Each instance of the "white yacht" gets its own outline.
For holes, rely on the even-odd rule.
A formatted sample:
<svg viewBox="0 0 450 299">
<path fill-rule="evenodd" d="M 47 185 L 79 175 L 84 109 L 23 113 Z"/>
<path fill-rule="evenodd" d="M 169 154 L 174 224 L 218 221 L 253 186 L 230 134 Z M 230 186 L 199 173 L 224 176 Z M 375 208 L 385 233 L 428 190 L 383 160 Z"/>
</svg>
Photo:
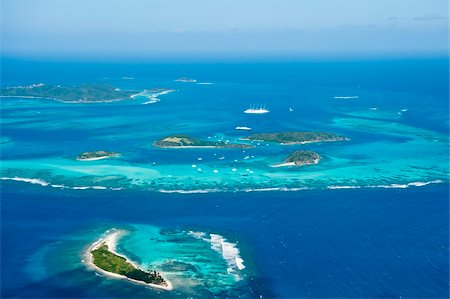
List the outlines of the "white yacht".
<svg viewBox="0 0 450 299">
<path fill-rule="evenodd" d="M 252 106 L 244 111 L 244 113 L 251 114 L 263 114 L 268 113 L 271 111 L 263 107 Z"/>
</svg>

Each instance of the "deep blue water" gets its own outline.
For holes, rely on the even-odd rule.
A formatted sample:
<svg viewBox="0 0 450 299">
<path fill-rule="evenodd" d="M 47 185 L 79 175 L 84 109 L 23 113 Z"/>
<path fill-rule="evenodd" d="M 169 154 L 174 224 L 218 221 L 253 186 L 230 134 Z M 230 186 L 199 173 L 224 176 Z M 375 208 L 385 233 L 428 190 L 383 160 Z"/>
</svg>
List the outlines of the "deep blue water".
<svg viewBox="0 0 450 299">
<path fill-rule="evenodd" d="M 57 284 L 58 276 L 34 283 L 24 269 L 33 252 L 51 241 L 64 240 L 64 236 L 92 226 L 108 223 L 140 223 L 168 227 L 203 227 L 239 236 L 244 244 L 244 257 L 256 267 L 255 283 L 262 294 L 273 297 L 305 297 L 412 298 L 444 298 L 448 296 L 448 185 L 430 186 L 409 189 L 341 190 L 288 192 L 194 194 L 188 195 L 139 192 L 62 191 L 32 186 L 25 187 L 20 183 L 4 183 L 2 189 L 2 297 L 103 297 L 112 295 L 93 285 L 77 285 L 75 272 L 60 276 L 68 281 L 61 285 Z M 113 294 L 118 297 L 135 296 L 130 290 L 124 289 Z"/>
<path fill-rule="evenodd" d="M 25 85 L 42 82 L 49 84 L 110 83 L 122 88 L 141 89 L 157 86 L 180 89 L 177 93 L 161 96 L 161 102 L 149 106 L 132 103 L 72 105 L 42 101 L 2 101 L 1 135 L 13 141 L 0 144 L 2 176 L 39 179 L 67 186 L 84 186 L 98 179 L 85 174 L 100 164 L 76 164 L 73 158 L 82 151 L 106 149 L 124 153 L 123 160 L 103 162 L 106 176 L 119 164 L 124 175 L 133 178 L 135 174 L 153 167 L 165 175 L 191 176 L 191 165 L 202 154 L 206 166 L 220 167 L 222 178 L 215 186 L 226 187 L 232 177 L 224 171 L 232 167 L 233 160 L 244 158 L 241 152 L 188 150 L 180 154 L 153 148 L 149 145 L 157 138 L 180 131 L 204 137 L 218 133 L 237 138 L 241 136 L 233 126 L 250 124 L 258 132 L 273 130 L 328 130 L 349 136 L 352 141 L 346 144 L 309 145 L 304 148 L 317 150 L 324 155 L 323 163 L 305 170 L 289 169 L 283 175 L 310 176 L 310 190 L 294 192 L 223 192 L 203 194 L 166 194 L 148 191 L 139 184 L 123 191 L 61 189 L 1 180 L 1 297 L 27 298 L 32 297 L 48 298 L 163 297 L 168 296 L 129 283 L 98 278 L 86 270 L 79 255 L 84 245 L 103 229 L 134 224 L 150 225 L 166 229 L 198 230 L 217 233 L 237 242 L 251 278 L 247 284 L 224 296 L 291 298 L 305 297 L 320 298 L 447 298 L 449 294 L 449 276 L 448 89 L 448 60 L 360 61 L 241 64 L 107 64 L 36 62 L 2 59 L 1 86 Z M 248 179 L 250 188 L 272 187 L 261 178 L 276 171 L 267 166 L 267 160 L 250 160 L 256 176 Z M 241 112 L 255 101 L 267 102 L 272 112 L 263 118 L 254 119 Z M 254 149 L 255 156 L 269 156 L 271 162 L 290 151 L 285 147 L 270 146 Z M 215 82 L 211 86 L 181 85 L 172 80 L 184 76 L 192 77 L 202 82 Z M 58 163 L 63 166 L 82 169 L 81 175 L 74 175 L 61 168 L 44 168 Z M 358 101 L 335 101 L 333 96 L 359 95 Z M 336 185 L 363 187 L 359 189 L 327 190 L 322 188 Z M 281 187 L 296 187 L 296 181 L 283 182 L 281 174 L 278 181 Z M 171 293 L 170 297 L 185 297 L 193 294 Z M 227 156 L 223 163 L 217 161 L 222 154 Z M 186 187 L 183 181 L 172 188 Z M 136 78 L 124 81 L 123 76 Z M 375 113 L 369 107 L 379 107 Z M 295 113 L 287 112 L 293 106 Z"/>
</svg>

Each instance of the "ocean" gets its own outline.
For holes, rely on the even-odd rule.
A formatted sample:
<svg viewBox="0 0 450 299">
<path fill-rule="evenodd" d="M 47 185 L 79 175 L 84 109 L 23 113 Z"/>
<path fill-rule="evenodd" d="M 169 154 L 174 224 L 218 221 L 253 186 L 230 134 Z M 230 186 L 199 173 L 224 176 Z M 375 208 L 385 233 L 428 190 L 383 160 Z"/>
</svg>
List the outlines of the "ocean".
<svg viewBox="0 0 450 299">
<path fill-rule="evenodd" d="M 157 87 L 173 89 L 171 93 L 156 96 L 159 101 L 147 104 L 148 97 L 112 103 L 71 104 L 42 99 L 1 98 L 1 255 L 2 261 L 1 298 L 146 298 L 150 297 L 335 298 L 448 298 L 448 247 L 449 145 L 448 60 L 426 59 L 418 60 L 254 63 L 140 64 L 32 62 L 4 59 L 2 63 L 2 87 L 36 84 L 73 85 L 85 83 L 106 83 L 119 88 L 139 91 Z M 144 267 L 160 270 L 176 283 L 174 291 L 158 291 L 125 281 L 102 276 L 86 266 L 83 255 L 89 245 L 112 227 L 131 232 L 118 242 L 118 250 Z M 152 145 L 155 140 L 173 134 L 188 134 L 207 140 L 238 141 L 250 133 L 235 130 L 236 125 L 252 127 L 251 133 L 287 131 L 328 131 L 348 137 L 350 141 L 288 146 L 261 142 L 246 150 L 216 149 L 159 149 Z M 314 150 L 323 158 L 318 165 L 286 168 L 271 168 L 294 150 Z M 120 152 L 122 157 L 96 161 L 76 161 L 75 157 L 82 152 L 97 150 Z M 242 112 L 252 106 L 266 106 L 270 113 L 262 115 L 249 115 Z M 175 82 L 178 77 L 196 78 L 196 83 Z"/>
</svg>

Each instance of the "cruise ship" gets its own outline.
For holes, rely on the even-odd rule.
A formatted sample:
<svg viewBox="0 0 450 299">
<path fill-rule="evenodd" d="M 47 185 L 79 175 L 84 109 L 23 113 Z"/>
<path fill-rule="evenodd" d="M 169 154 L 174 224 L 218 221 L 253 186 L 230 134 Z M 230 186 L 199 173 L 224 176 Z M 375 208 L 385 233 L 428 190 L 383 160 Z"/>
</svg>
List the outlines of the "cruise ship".
<svg viewBox="0 0 450 299">
<path fill-rule="evenodd" d="M 263 114 L 268 113 L 271 111 L 267 109 L 262 107 L 253 106 L 245 110 L 244 113 L 251 114 Z"/>
</svg>

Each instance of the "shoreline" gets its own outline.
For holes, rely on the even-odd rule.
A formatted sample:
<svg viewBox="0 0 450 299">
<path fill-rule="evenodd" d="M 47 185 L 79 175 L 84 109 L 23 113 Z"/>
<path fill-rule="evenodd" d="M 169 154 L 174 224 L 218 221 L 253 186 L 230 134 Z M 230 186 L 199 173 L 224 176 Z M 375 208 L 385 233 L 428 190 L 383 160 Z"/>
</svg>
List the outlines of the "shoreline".
<svg viewBox="0 0 450 299">
<path fill-rule="evenodd" d="M 35 99 L 41 99 L 53 101 L 70 104 L 86 104 L 105 103 L 109 103 L 121 101 L 132 100 L 131 95 L 130 98 L 120 98 L 105 100 L 92 100 L 92 101 L 80 99 L 78 100 L 64 100 L 56 98 L 45 97 L 41 96 L 10 96 L 0 95 L 0 98 L 14 98 Z"/>
<path fill-rule="evenodd" d="M 90 245 L 85 252 L 85 263 L 88 268 L 90 268 L 107 276 L 115 278 L 125 279 L 131 282 L 143 285 L 150 287 L 164 290 L 168 291 L 173 290 L 173 286 L 171 282 L 167 279 L 163 277 L 167 284 L 167 286 L 159 285 L 145 282 L 129 278 L 127 276 L 107 271 L 100 268 L 93 263 L 92 251 L 99 248 L 101 245 L 106 244 L 108 247 L 108 251 L 114 254 L 123 258 L 128 262 L 134 267 L 143 270 L 138 265 L 129 259 L 127 257 L 116 252 L 116 246 L 119 238 L 128 233 L 128 232 L 124 230 L 112 229 L 107 231 L 105 235 Z"/>
<path fill-rule="evenodd" d="M 214 146 L 158 146 L 154 145 L 155 147 L 164 149 L 165 148 L 175 149 L 182 148 L 220 148 L 222 147 Z"/>
<path fill-rule="evenodd" d="M 326 142 L 337 142 L 346 141 L 350 141 L 349 137 L 344 139 L 328 140 L 317 140 L 309 141 L 295 142 L 279 143 L 282 145 L 288 145 L 305 144 L 317 143 Z"/>
<path fill-rule="evenodd" d="M 287 163 L 274 164 L 270 165 L 270 167 L 275 168 L 281 167 L 296 166 L 295 162 L 285 162 Z"/>
<path fill-rule="evenodd" d="M 113 155 L 111 156 L 105 156 L 89 158 L 84 159 L 76 158 L 77 161 L 92 161 L 106 159 L 115 157 L 119 157 L 121 155 Z"/>
<path fill-rule="evenodd" d="M 314 143 L 329 142 L 335 142 L 346 141 L 350 141 L 350 139 L 349 138 L 333 140 L 314 140 L 308 141 L 290 142 L 283 142 L 285 143 L 274 141 L 260 140 L 244 138 L 240 138 L 240 140 L 255 142 L 260 142 L 273 143 L 281 145 L 289 145 L 308 144 Z"/>
<path fill-rule="evenodd" d="M 189 148 L 194 149 L 201 148 L 214 149 L 212 148 L 219 149 L 246 149 L 253 148 L 253 146 L 245 147 L 238 146 L 234 147 L 230 146 L 158 146 L 154 145 L 154 147 L 164 149 L 185 149 Z"/>
<path fill-rule="evenodd" d="M 140 96 L 150 98 L 156 98 L 159 96 L 171 93 L 177 91 L 174 89 L 166 89 L 164 90 L 158 91 L 146 90 L 139 92 L 135 94 L 130 95 L 130 98 L 133 99 Z"/>
<path fill-rule="evenodd" d="M 298 167 L 309 165 L 315 165 L 319 163 L 319 159 L 317 159 L 313 161 L 315 162 L 310 163 L 296 164 L 296 162 L 287 162 L 283 163 L 275 164 L 270 165 L 270 167 L 276 168 L 281 167 L 287 167 L 291 166 Z"/>
</svg>

